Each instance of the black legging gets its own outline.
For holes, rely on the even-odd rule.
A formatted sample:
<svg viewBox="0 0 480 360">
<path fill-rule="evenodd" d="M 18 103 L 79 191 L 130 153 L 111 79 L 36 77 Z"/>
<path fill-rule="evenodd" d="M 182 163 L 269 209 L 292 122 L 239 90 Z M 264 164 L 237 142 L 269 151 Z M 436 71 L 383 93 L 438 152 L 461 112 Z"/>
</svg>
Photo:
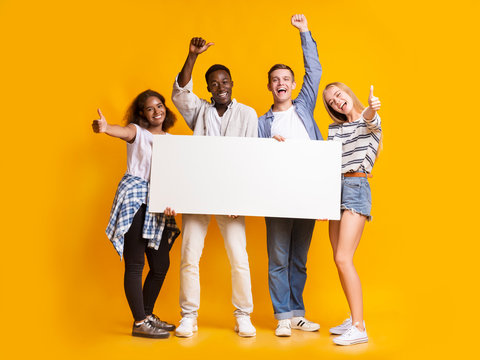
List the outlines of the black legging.
<svg viewBox="0 0 480 360">
<path fill-rule="evenodd" d="M 124 240 L 124 257 L 125 265 L 124 286 L 127 299 L 135 321 L 140 321 L 153 312 L 153 308 L 163 283 L 170 264 L 169 255 L 169 245 L 167 239 L 165 239 L 166 231 L 164 231 L 158 251 L 147 247 L 148 241 L 142 237 L 146 208 L 144 203 L 134 216 L 133 222 L 129 230 L 125 235 Z M 146 254 L 148 263 L 150 269 L 144 283 L 142 293 L 142 275 L 145 262 L 145 258 L 144 254 Z"/>
</svg>

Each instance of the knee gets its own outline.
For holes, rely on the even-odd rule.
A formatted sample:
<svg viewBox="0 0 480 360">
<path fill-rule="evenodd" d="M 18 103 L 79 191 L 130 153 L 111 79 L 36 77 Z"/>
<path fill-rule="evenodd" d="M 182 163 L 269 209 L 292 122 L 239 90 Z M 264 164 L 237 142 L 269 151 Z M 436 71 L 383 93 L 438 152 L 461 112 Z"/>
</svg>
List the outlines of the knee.
<svg viewBox="0 0 480 360">
<path fill-rule="evenodd" d="M 342 270 L 347 268 L 353 265 L 353 260 L 351 256 L 341 253 L 337 253 L 336 255 L 335 253 L 334 260 L 336 265 L 339 270 Z"/>
<path fill-rule="evenodd" d="M 144 261 L 137 261 L 135 262 L 125 262 L 125 274 L 132 275 L 142 275 L 144 267 Z"/>
</svg>

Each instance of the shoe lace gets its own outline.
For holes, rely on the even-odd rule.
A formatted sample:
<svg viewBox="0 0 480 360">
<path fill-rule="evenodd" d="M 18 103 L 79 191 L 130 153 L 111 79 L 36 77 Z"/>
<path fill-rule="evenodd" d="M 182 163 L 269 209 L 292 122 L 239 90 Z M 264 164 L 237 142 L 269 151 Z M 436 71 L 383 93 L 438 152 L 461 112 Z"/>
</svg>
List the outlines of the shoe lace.
<svg viewBox="0 0 480 360">
<path fill-rule="evenodd" d="M 342 336 L 344 337 L 348 337 L 352 335 L 352 334 L 355 330 L 355 328 L 354 330 L 355 326 L 351 326 Z"/>
<path fill-rule="evenodd" d="M 155 328 L 155 327 L 151 320 L 148 319 L 144 321 L 145 326 L 151 328 Z"/>
<path fill-rule="evenodd" d="M 165 322 L 161 320 L 158 316 L 152 313 L 150 316 L 154 319 L 153 321 L 158 323 L 163 326 L 163 325 L 167 324 Z"/>
<path fill-rule="evenodd" d="M 289 320 L 287 319 L 283 319 L 285 320 L 280 320 L 278 324 L 277 328 L 284 327 L 290 328 L 291 326 L 291 324 Z"/>
<path fill-rule="evenodd" d="M 237 317 L 237 321 L 238 323 L 247 324 L 251 322 L 250 319 L 250 317 L 243 316 L 241 317 Z"/>
<path fill-rule="evenodd" d="M 193 319 L 187 317 L 183 317 L 180 321 L 180 324 L 186 324 L 190 322 L 193 322 Z"/>
</svg>

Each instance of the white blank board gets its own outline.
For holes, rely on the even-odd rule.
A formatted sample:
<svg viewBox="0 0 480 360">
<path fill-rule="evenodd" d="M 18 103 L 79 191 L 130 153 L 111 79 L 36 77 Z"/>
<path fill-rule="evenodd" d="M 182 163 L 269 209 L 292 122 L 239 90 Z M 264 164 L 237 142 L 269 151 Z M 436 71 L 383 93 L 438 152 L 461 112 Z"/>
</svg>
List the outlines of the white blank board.
<svg viewBox="0 0 480 360">
<path fill-rule="evenodd" d="M 332 141 L 287 140 L 281 143 L 273 139 L 229 137 L 183 136 L 170 136 L 154 135 L 150 191 L 150 212 L 163 212 L 166 207 L 170 207 L 178 213 L 259 216 L 322 219 L 340 219 L 341 163 L 341 143 Z"/>
</svg>

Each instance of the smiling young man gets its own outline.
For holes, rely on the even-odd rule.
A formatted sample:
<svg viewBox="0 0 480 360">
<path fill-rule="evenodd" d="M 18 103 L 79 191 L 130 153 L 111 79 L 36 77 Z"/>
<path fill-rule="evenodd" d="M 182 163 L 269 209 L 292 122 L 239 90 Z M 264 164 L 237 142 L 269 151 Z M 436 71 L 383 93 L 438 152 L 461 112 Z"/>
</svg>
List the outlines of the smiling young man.
<svg viewBox="0 0 480 360">
<path fill-rule="evenodd" d="M 279 218 L 270 218 L 265 218 L 267 231 L 267 246 L 269 261 L 269 288 L 274 311 L 274 315 L 278 322 L 275 332 L 276 336 L 291 336 L 291 328 L 306 331 L 317 331 L 321 326 L 305 319 L 305 309 L 303 301 L 303 292 L 307 276 L 306 271 L 307 256 L 315 223 L 313 219 Z M 317 47 L 308 28 L 307 21 L 304 15 L 293 15 L 291 21 L 292 25 L 299 29 L 304 59 L 305 73 L 301 90 L 297 98 L 292 100 L 292 91 L 296 86 L 293 70 L 289 66 L 282 64 L 275 64 L 268 73 L 268 89 L 272 92 L 274 103 L 270 110 L 259 119 L 259 137 L 268 138 L 272 137 L 279 141 L 287 139 L 322 140 L 322 136 L 315 122 L 313 114 L 316 103 L 322 70 L 318 57 Z"/>
<path fill-rule="evenodd" d="M 208 90 L 212 96 L 211 102 L 199 98 L 193 93 L 192 72 L 198 55 L 207 50 L 214 43 L 207 43 L 201 38 L 193 38 L 190 43 L 189 53 L 185 63 L 174 84 L 172 98 L 173 102 L 195 135 L 249 137 L 258 137 L 258 120 L 255 110 L 232 99 L 233 83 L 229 68 L 217 64 L 210 67 L 205 74 Z M 211 215 L 183 214 L 182 219 L 183 237 L 181 253 L 180 284 L 180 305 L 182 313 L 182 318 L 179 326 L 176 330 L 176 335 L 180 337 L 190 337 L 197 329 L 197 313 L 200 303 L 199 263 L 204 245 L 204 241 Z M 235 329 L 241 337 L 248 337 L 255 336 L 256 330 L 251 323 L 250 314 L 253 310 L 253 305 L 248 257 L 246 249 L 245 220 L 242 216 L 225 216 L 217 215 L 216 220 L 223 237 L 228 257 L 231 265 L 232 287 L 232 302 L 235 308 L 234 314 L 236 319 Z M 214 159 L 205 159 L 205 161 L 214 161 Z"/>
</svg>

